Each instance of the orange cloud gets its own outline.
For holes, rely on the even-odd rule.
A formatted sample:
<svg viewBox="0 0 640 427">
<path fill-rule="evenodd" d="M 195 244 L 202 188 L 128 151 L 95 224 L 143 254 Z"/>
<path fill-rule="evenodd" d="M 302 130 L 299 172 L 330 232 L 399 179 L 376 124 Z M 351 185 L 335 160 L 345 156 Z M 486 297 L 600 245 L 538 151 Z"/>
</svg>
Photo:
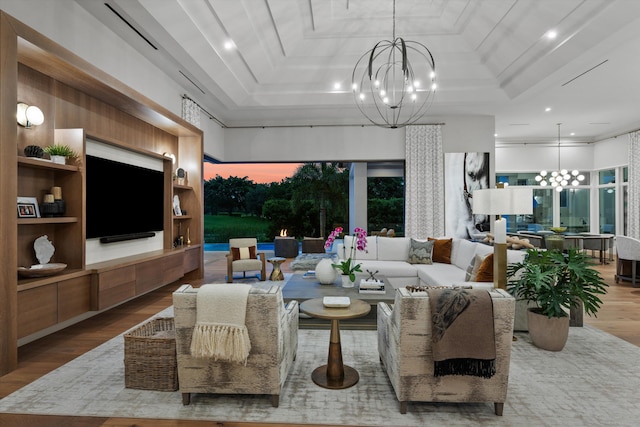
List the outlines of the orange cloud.
<svg viewBox="0 0 640 427">
<path fill-rule="evenodd" d="M 204 179 L 208 180 L 218 175 L 224 178 L 232 176 L 241 177 L 246 177 L 255 183 L 267 183 L 278 182 L 287 177 L 291 177 L 295 171 L 301 164 L 299 163 L 272 163 L 250 164 L 216 164 L 204 162 Z"/>
</svg>

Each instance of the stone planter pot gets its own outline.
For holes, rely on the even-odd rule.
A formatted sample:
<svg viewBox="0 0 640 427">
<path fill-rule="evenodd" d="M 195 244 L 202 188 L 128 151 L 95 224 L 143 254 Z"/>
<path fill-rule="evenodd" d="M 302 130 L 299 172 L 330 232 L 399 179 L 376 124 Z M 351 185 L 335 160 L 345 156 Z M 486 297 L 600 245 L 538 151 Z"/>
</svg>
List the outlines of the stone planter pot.
<svg viewBox="0 0 640 427">
<path fill-rule="evenodd" d="M 529 334 L 533 344 L 537 347 L 545 350 L 554 351 L 558 351 L 562 350 L 566 343 L 568 338 L 570 320 L 570 316 L 548 318 L 546 315 L 536 312 L 537 308 L 529 308 L 527 314 Z"/>
<path fill-rule="evenodd" d="M 328 285 L 333 284 L 337 274 L 333 266 L 332 267 L 333 261 L 329 258 L 324 258 L 316 265 L 315 270 L 315 275 L 316 279 L 321 283 L 319 284 Z"/>
</svg>

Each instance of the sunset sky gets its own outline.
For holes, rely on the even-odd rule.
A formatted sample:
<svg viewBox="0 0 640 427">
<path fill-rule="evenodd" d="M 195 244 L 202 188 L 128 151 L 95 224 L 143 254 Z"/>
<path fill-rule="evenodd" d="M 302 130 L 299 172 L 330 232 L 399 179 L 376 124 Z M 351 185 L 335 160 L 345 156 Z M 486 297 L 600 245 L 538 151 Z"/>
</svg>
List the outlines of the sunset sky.
<svg viewBox="0 0 640 427">
<path fill-rule="evenodd" d="M 241 178 L 246 176 L 255 183 L 265 183 L 280 182 L 283 178 L 292 176 L 295 171 L 301 163 L 272 163 L 250 164 L 213 164 L 205 161 L 204 166 L 204 179 L 205 181 L 215 177 L 217 175 L 226 178 L 233 176 Z"/>
</svg>

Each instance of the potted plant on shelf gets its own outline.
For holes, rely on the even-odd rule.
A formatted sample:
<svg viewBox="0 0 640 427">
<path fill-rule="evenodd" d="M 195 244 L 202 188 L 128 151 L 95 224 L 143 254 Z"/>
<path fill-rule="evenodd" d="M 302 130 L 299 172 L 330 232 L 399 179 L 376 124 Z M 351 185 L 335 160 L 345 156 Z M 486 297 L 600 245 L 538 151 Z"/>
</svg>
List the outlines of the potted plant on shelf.
<svg viewBox="0 0 640 427">
<path fill-rule="evenodd" d="M 345 250 L 348 250 L 348 257 L 345 253 L 346 258 L 338 263 L 333 263 L 332 266 L 339 271 L 342 276 L 342 283 L 343 287 L 353 287 L 354 285 L 356 272 L 362 272 L 360 264 L 356 263 L 356 251 L 366 251 L 367 241 L 367 232 L 361 228 L 357 227 L 354 230 L 355 237 L 347 247 L 347 241 L 344 242 Z M 336 227 L 330 234 L 325 245 L 326 249 L 330 248 L 336 237 L 340 235 L 343 231 L 343 227 Z"/>
<path fill-rule="evenodd" d="M 43 148 L 44 152 L 48 154 L 53 162 L 59 164 L 66 164 L 66 158 L 74 158 L 78 156 L 71 147 L 67 145 L 58 144 L 54 144 Z"/>
<path fill-rule="evenodd" d="M 507 289 L 516 299 L 534 303 L 536 307 L 529 307 L 527 315 L 531 340 L 537 347 L 553 351 L 561 351 L 567 341 L 570 321 L 569 311 L 583 304 L 585 313 L 595 316 L 602 302 L 598 296 L 606 293 L 606 285 L 599 272 L 592 268 L 584 254 L 573 247 L 566 254 L 559 250 L 547 250 L 529 249 L 523 261 L 508 265 L 507 270 Z"/>
</svg>

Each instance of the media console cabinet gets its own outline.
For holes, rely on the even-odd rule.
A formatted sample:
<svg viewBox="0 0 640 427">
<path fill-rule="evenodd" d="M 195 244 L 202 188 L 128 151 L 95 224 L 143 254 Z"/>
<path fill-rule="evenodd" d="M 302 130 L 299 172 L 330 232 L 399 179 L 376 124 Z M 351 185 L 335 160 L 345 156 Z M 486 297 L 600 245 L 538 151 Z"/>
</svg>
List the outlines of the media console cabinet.
<svg viewBox="0 0 640 427">
<path fill-rule="evenodd" d="M 0 376 L 17 368 L 19 339 L 24 343 L 177 280 L 192 281 L 204 276 L 203 257 L 203 132 L 177 115 L 131 88 L 4 12 L 0 11 L 0 184 L 0 241 L 3 245 L 3 261 L 0 265 Z M 86 208 L 86 158 L 87 138 L 159 160 L 164 174 L 164 219 L 161 243 L 147 249 L 143 247 L 128 252 L 134 255 L 87 265 Z M 55 253 L 50 262 L 67 264 L 67 269 L 53 276 L 29 278 L 19 277 L 18 268 L 37 264 L 34 254 L 34 241 L 44 234 L 54 243 Z M 66 209 L 62 217 L 42 217 L 16 214 L 16 197 L 27 197 L 41 204 L 52 187 L 61 187 Z M 34 145 L 43 148 L 55 144 L 69 145 L 79 156 L 65 164 L 56 164 L 25 156 L 25 148 Z M 38 106 L 44 113 L 44 124 L 25 128 L 16 122 L 17 103 Z M 179 195 L 181 209 L 189 214 L 175 216 L 172 203 L 174 195 Z M 188 182 L 173 180 L 177 168 L 188 172 Z M 184 246 L 175 244 L 184 233 Z"/>
</svg>

